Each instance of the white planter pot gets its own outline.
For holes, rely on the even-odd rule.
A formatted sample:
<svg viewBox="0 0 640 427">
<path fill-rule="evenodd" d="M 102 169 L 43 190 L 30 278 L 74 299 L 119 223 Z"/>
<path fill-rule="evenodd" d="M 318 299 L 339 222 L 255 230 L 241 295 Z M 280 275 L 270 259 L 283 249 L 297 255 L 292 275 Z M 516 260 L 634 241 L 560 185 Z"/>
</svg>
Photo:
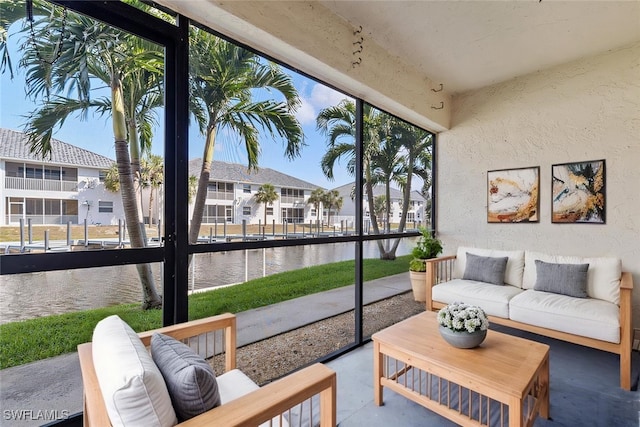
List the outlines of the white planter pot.
<svg viewBox="0 0 640 427">
<path fill-rule="evenodd" d="M 410 271 L 410 279 L 412 287 L 414 298 L 415 301 L 424 302 L 426 301 L 426 272 L 420 272 Z"/>
</svg>

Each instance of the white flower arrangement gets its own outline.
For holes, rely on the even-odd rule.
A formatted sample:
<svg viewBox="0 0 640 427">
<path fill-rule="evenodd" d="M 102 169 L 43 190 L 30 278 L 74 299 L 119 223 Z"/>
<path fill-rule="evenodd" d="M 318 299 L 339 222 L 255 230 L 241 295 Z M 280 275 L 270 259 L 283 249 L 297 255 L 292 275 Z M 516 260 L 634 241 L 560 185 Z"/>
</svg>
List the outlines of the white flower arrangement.
<svg viewBox="0 0 640 427">
<path fill-rule="evenodd" d="M 480 307 L 470 305 L 460 302 L 455 302 L 442 308 L 438 313 L 437 318 L 438 324 L 456 332 L 460 332 L 465 331 L 471 333 L 480 330 L 488 330 L 489 322 L 485 312 Z"/>
</svg>

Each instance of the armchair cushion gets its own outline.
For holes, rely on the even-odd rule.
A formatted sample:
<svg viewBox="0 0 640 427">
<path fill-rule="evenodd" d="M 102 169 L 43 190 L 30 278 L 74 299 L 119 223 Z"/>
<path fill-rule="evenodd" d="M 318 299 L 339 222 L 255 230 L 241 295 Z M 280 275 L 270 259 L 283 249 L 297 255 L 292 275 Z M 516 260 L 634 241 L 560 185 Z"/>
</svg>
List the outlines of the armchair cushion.
<svg viewBox="0 0 640 427">
<path fill-rule="evenodd" d="M 107 413 L 113 426 L 128 426 L 137 425 L 167 427 L 175 425 L 177 420 L 165 382 L 160 371 L 153 361 L 151 356 L 138 336 L 129 325 L 116 315 L 112 315 L 98 322 L 93 333 L 93 361 L 100 389 L 104 397 Z"/>
<path fill-rule="evenodd" d="M 163 375 L 166 384 L 179 421 L 184 421 L 207 411 L 221 404 L 220 396 L 215 374 L 211 366 L 199 355 L 194 352 L 190 347 L 175 339 L 164 334 L 154 333 L 151 339 L 151 352 L 153 359 Z"/>
</svg>

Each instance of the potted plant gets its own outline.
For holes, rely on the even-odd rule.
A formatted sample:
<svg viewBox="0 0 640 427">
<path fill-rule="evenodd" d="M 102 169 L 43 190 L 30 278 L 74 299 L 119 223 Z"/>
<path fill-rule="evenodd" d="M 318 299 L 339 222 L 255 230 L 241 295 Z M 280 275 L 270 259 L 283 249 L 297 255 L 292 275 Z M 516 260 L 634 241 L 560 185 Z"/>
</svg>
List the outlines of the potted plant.
<svg viewBox="0 0 640 427">
<path fill-rule="evenodd" d="M 415 301 L 426 301 L 426 267 L 425 260 L 437 257 L 442 251 L 442 244 L 440 240 L 432 236 L 431 231 L 424 227 L 418 227 L 421 234 L 416 245 L 412 250 L 413 259 L 409 262 L 410 278 Z"/>
<path fill-rule="evenodd" d="M 474 348 L 481 344 L 486 337 L 489 321 L 486 314 L 482 308 L 460 302 L 455 302 L 444 307 L 438 312 L 437 317 L 441 336 L 451 345 L 458 348 Z"/>
</svg>

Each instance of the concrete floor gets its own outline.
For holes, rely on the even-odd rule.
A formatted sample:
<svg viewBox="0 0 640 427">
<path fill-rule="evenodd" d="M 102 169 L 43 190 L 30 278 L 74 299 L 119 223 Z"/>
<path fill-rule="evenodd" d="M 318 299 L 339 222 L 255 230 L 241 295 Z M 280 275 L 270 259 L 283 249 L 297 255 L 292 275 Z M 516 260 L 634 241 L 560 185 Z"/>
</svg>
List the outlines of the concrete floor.
<svg viewBox="0 0 640 427">
<path fill-rule="evenodd" d="M 540 427 L 636 427 L 640 425 L 640 391 L 627 392 L 619 388 L 619 358 L 615 355 L 592 349 L 506 328 L 496 328 L 502 331 L 550 344 L 550 420 L 537 419 L 534 425 Z M 384 405 L 378 408 L 373 402 L 373 347 L 370 343 L 363 347 L 328 363 L 337 373 L 338 384 L 337 407 L 337 418 L 339 427 L 375 427 L 454 426 L 457 425 L 389 390 L 384 390 Z M 633 360 L 635 381 L 637 381 L 637 368 L 640 362 L 640 355 L 634 350 Z"/>
</svg>

